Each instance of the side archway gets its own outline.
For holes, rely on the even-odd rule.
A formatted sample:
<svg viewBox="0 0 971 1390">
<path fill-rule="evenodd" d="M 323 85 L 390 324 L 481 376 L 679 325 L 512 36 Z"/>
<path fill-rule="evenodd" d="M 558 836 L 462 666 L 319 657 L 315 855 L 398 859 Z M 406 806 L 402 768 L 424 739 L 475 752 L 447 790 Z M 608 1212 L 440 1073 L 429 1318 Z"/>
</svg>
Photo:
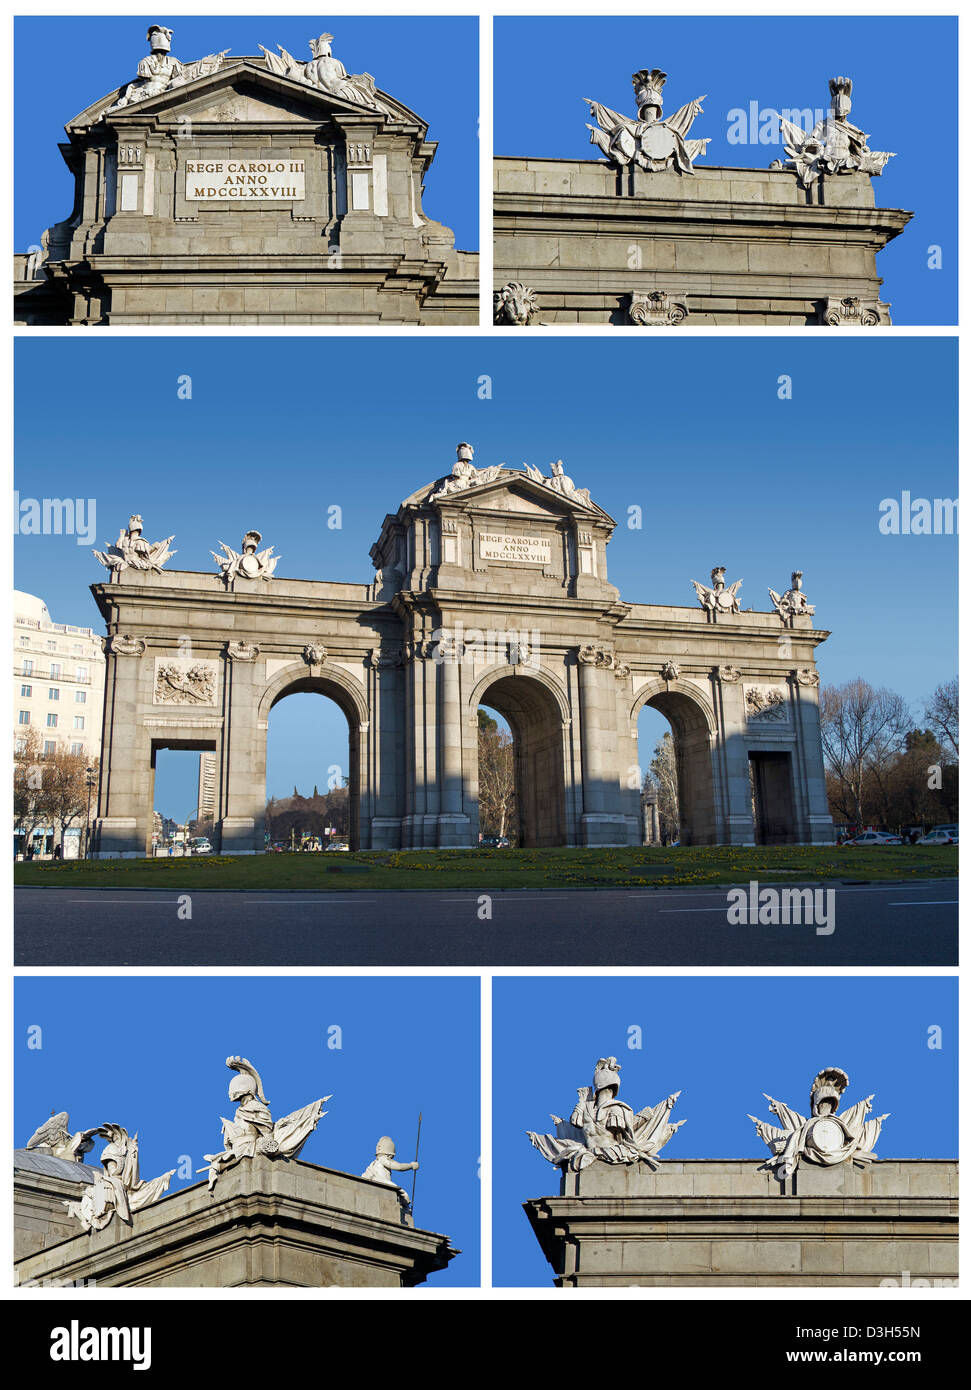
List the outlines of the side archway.
<svg viewBox="0 0 971 1390">
<path fill-rule="evenodd" d="M 636 738 L 638 716 L 645 705 L 654 708 L 667 720 L 673 738 L 677 775 L 680 842 L 684 845 L 718 844 L 722 842 L 719 810 L 715 794 L 714 747 L 717 725 L 713 706 L 703 691 L 694 684 L 654 680 L 639 689 L 630 711 L 631 735 Z M 651 750 L 639 750 L 641 766 L 648 765 Z"/>
</svg>

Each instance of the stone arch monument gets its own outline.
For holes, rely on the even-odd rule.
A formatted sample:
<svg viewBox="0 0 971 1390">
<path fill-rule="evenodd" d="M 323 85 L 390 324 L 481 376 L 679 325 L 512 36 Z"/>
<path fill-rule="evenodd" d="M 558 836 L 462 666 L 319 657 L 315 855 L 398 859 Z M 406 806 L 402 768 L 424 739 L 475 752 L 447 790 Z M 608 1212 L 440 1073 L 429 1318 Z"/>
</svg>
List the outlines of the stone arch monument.
<svg viewBox="0 0 971 1390">
<path fill-rule="evenodd" d="M 478 842 L 477 707 L 484 702 L 506 717 L 514 734 L 522 839 L 525 846 L 638 844 L 642 840 L 636 717 L 650 703 L 671 721 L 677 751 L 684 844 L 830 843 L 833 835 L 825 791 L 814 651 L 828 634 L 817 629 L 797 571 L 784 595 L 769 589 L 773 611 L 741 611 L 737 590 L 716 567 L 708 585 L 692 581 L 699 602 L 691 608 L 626 603 L 607 579 L 606 548 L 616 523 L 554 463 L 549 477 L 535 468 L 475 467 L 471 445 L 461 444 L 451 474 L 415 491 L 384 521 L 371 553 L 376 575 L 367 585 L 287 579 L 274 574 L 279 560 L 256 531 L 216 555 L 216 572 L 168 570 L 171 540 L 148 542 L 138 515 L 98 557 L 111 575 L 92 589 L 107 627 L 103 756 L 93 851 L 98 857 L 143 856 L 151 846 L 154 763 L 162 748 L 197 749 L 216 753 L 216 835 L 224 854 L 263 850 L 267 722 L 273 706 L 294 692 L 313 691 L 333 698 L 348 719 L 352 845 L 365 849 L 468 846 Z"/>
</svg>

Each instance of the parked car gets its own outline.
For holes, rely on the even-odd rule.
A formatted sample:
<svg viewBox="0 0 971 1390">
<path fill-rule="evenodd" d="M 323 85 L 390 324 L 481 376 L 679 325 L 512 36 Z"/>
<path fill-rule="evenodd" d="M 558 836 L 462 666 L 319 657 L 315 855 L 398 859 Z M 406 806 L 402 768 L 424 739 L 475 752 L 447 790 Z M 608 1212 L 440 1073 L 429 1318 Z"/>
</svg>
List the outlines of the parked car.
<svg viewBox="0 0 971 1390">
<path fill-rule="evenodd" d="M 916 843 L 920 845 L 944 845 L 951 844 L 956 846 L 959 842 L 959 831 L 957 825 L 945 825 L 932 828 L 927 834 L 918 839 Z"/>
<path fill-rule="evenodd" d="M 509 841 L 507 837 L 503 836 L 486 836 L 481 839 L 478 846 L 483 849 L 502 849 L 509 848 Z"/>
<path fill-rule="evenodd" d="M 192 837 L 187 841 L 186 852 L 190 855 L 202 855 L 212 853 L 212 848 L 211 843 L 207 837 Z"/>
<path fill-rule="evenodd" d="M 848 847 L 876 847 L 884 845 L 902 845 L 902 836 L 878 831 L 867 831 L 845 842 Z"/>
<path fill-rule="evenodd" d="M 338 839 L 331 839 L 326 846 L 326 852 L 344 851 L 348 852 L 350 847 L 348 840 Z"/>
</svg>

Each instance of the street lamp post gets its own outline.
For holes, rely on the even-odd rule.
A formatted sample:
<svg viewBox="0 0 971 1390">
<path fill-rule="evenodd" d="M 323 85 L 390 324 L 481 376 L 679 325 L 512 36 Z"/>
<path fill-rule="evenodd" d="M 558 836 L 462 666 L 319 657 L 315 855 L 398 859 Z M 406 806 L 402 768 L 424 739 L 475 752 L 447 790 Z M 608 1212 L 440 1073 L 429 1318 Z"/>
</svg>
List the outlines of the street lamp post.
<svg viewBox="0 0 971 1390">
<path fill-rule="evenodd" d="M 87 766 L 85 774 L 85 778 L 87 789 L 87 797 L 85 831 L 84 857 L 85 861 L 89 856 L 89 842 L 90 820 L 91 799 L 93 788 L 95 784 L 96 776 L 93 767 Z"/>
</svg>

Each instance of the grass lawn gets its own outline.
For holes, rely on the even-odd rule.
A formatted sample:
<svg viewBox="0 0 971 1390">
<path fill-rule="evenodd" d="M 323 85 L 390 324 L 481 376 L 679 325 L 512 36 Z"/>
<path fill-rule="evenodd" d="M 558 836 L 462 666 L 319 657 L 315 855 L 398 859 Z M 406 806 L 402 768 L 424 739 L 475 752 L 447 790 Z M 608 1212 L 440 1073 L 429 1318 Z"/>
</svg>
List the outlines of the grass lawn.
<svg viewBox="0 0 971 1390">
<path fill-rule="evenodd" d="M 20 886 L 193 889 L 354 890 L 461 889 L 490 891 L 574 887 L 644 887 L 697 886 L 754 880 L 762 882 L 913 880 L 956 876 L 958 869 L 958 848 L 903 846 L 871 848 L 795 847 L 720 847 L 587 849 L 374 851 L 351 853 L 275 854 L 234 857 L 213 855 L 179 859 L 83 861 L 15 864 L 15 883 Z"/>
</svg>

